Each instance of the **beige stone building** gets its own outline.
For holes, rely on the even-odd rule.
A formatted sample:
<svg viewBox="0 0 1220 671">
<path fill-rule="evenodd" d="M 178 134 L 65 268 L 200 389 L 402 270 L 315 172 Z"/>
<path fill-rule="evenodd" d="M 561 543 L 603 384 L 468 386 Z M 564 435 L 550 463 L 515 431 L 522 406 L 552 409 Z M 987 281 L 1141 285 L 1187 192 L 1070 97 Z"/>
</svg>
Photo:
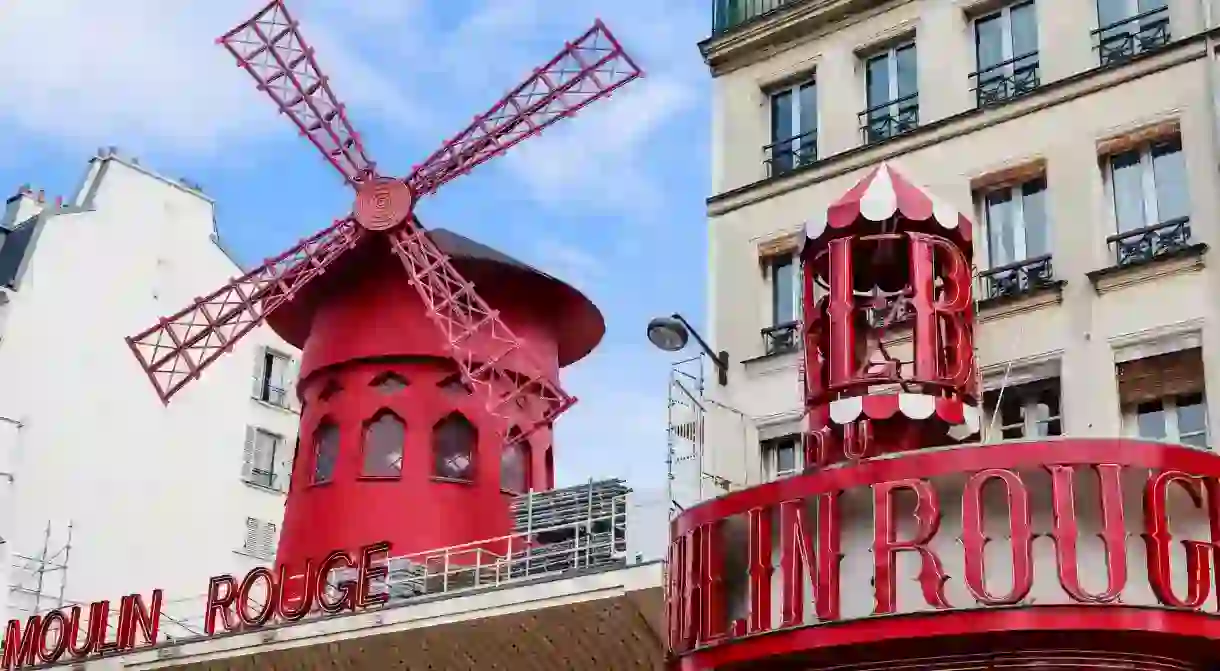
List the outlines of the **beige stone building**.
<svg viewBox="0 0 1220 671">
<path fill-rule="evenodd" d="M 1131 434 L 1199 445 L 1209 443 L 1207 426 L 1220 422 L 1220 382 L 1220 273 L 1208 263 L 1208 248 L 1220 239 L 1215 49 L 1216 0 L 717 0 L 714 34 L 700 45 L 714 77 L 713 192 L 709 200 L 709 339 L 731 357 L 728 386 L 710 385 L 704 469 L 712 482 L 740 488 L 800 468 L 795 439 L 801 426 L 796 328 L 799 282 L 794 256 L 804 223 L 884 159 L 975 221 L 979 359 L 986 395 L 983 440 L 1046 435 L 1101 436 Z M 898 324 L 886 335 L 898 351 L 911 335 Z"/>
</svg>

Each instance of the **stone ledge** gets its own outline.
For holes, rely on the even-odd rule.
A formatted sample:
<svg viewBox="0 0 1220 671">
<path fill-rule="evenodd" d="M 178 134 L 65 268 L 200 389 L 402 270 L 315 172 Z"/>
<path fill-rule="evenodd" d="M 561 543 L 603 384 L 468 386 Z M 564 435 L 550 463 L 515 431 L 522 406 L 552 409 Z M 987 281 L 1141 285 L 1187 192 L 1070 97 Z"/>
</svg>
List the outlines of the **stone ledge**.
<svg viewBox="0 0 1220 671">
<path fill-rule="evenodd" d="M 1012 296 L 1004 296 L 988 298 L 980 301 L 978 305 L 978 313 L 976 317 L 979 323 L 985 323 L 1036 310 L 1051 305 L 1062 304 L 1063 287 L 1067 284 L 1066 280 L 1057 280 L 1044 287 Z"/>
<path fill-rule="evenodd" d="M 1179 274 L 1198 271 L 1204 267 L 1204 256 L 1208 249 L 1208 244 L 1200 242 L 1144 263 L 1124 266 L 1111 266 L 1091 271 L 1086 274 L 1098 295 L 1164 277 Z"/>
</svg>

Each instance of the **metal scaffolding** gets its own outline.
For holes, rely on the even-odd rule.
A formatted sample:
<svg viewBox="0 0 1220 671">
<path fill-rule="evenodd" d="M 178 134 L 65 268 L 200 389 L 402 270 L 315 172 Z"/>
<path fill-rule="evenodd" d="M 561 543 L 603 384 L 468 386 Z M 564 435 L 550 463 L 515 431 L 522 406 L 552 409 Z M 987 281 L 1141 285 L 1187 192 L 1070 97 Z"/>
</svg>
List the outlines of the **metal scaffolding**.
<svg viewBox="0 0 1220 671">
<path fill-rule="evenodd" d="M 35 555 L 27 555 L 14 552 L 11 556 L 11 573 L 9 583 L 9 608 L 13 611 L 19 611 L 34 615 L 61 608 L 66 605 L 65 594 L 72 545 L 73 523 L 69 520 L 62 545 L 55 539 L 53 522 L 47 521 L 40 550 Z M 59 548 L 52 551 L 55 546 Z"/>
<path fill-rule="evenodd" d="M 704 437 L 706 408 L 704 402 L 704 372 L 703 355 L 675 362 L 671 366 L 669 377 L 667 424 L 667 497 L 671 518 L 686 508 L 703 500 L 704 460 Z"/>
</svg>

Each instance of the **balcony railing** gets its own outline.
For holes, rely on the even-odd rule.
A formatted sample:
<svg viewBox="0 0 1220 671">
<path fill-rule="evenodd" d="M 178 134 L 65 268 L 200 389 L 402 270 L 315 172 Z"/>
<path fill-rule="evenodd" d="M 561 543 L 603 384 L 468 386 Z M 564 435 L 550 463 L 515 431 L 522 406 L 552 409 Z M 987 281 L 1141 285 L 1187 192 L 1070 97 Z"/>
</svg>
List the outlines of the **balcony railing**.
<svg viewBox="0 0 1220 671">
<path fill-rule="evenodd" d="M 247 481 L 255 485 L 271 489 L 275 488 L 276 479 L 275 475 L 272 471 L 257 468 L 253 468 Z"/>
<path fill-rule="evenodd" d="M 713 0 L 713 21 L 712 32 L 713 36 L 719 35 L 729 31 L 738 26 L 768 14 L 785 6 L 794 4 L 802 0 Z"/>
<path fill-rule="evenodd" d="M 1123 62 L 1140 54 L 1155 50 L 1168 44 L 1172 38 L 1170 28 L 1168 7 L 1164 7 L 1139 14 L 1092 31 L 1091 35 L 1094 39 L 1101 67 Z"/>
<path fill-rule="evenodd" d="M 971 74 L 970 79 L 976 95 L 976 103 L 979 108 L 1000 104 L 1032 91 L 1040 85 L 1039 54 L 1035 51 L 1017 57 Z"/>
<path fill-rule="evenodd" d="M 1000 266 L 978 273 L 982 283 L 982 298 L 986 299 L 1014 297 L 1047 287 L 1054 283 L 1053 271 L 1050 254 L 1040 256 Z"/>
<path fill-rule="evenodd" d="M 763 148 L 764 162 L 769 177 L 783 174 L 803 166 L 811 164 L 817 160 L 817 130 L 812 130 L 805 133 L 770 144 Z"/>
<path fill-rule="evenodd" d="M 794 321 L 783 323 L 761 329 L 766 355 L 772 355 L 795 351 L 798 347 L 799 322 Z"/>
<path fill-rule="evenodd" d="M 858 114 L 866 143 L 880 142 L 914 130 L 919 124 L 919 110 L 918 93 L 915 93 L 871 107 Z"/>
<path fill-rule="evenodd" d="M 1162 223 L 1110 236 L 1105 241 L 1114 248 L 1116 265 L 1120 267 L 1142 264 L 1185 249 L 1191 245 L 1190 217 L 1180 217 Z"/>
</svg>

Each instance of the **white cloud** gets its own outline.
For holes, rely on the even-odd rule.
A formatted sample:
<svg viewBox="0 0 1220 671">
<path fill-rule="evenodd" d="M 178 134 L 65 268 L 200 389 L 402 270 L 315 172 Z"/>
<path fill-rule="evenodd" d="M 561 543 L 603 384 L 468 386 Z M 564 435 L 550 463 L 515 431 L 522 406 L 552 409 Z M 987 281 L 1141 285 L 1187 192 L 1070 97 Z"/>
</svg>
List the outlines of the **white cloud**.
<svg viewBox="0 0 1220 671">
<path fill-rule="evenodd" d="M 535 266 L 579 288 L 586 288 L 603 276 L 604 266 L 601 260 L 593 254 L 573 245 L 550 238 L 542 238 L 535 243 L 532 255 Z"/>
</svg>

